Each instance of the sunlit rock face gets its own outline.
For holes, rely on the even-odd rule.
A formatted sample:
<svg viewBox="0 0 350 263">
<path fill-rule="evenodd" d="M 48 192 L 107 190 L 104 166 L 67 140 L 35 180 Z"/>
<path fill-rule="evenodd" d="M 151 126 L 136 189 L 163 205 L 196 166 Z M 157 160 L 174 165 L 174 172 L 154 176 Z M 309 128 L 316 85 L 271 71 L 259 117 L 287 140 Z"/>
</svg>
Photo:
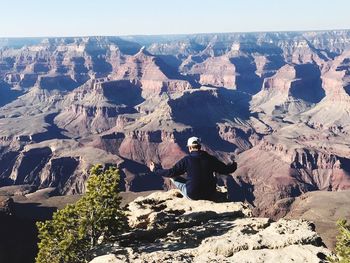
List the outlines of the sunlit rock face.
<svg viewBox="0 0 350 263">
<path fill-rule="evenodd" d="M 209 201 L 194 201 L 183 198 L 177 190 L 166 192 L 160 192 L 144 197 L 139 197 L 128 205 L 128 215 L 130 228 L 129 232 L 119 237 L 116 243 L 106 245 L 94 252 L 101 255 L 93 259 L 90 263 L 107 262 L 282 262 L 286 261 L 303 262 L 326 262 L 326 258 L 331 252 L 323 246 L 321 239 L 314 230 L 314 226 L 310 222 L 303 220 L 288 220 L 282 219 L 276 222 L 270 219 L 252 217 L 251 212 L 247 206 L 240 202 L 222 203 L 216 203 Z"/>
<path fill-rule="evenodd" d="M 121 173 L 121 190 L 138 191 L 165 189 L 169 187 L 169 182 L 150 174 L 146 164 L 153 160 L 167 168 L 186 155 L 186 139 L 194 135 L 202 139 L 204 149 L 226 162 L 236 159 L 239 168 L 234 174 L 219 179 L 220 183 L 225 183 L 236 199 L 246 200 L 255 206 L 254 213 L 279 217 L 287 213 L 287 208 L 295 197 L 309 191 L 337 191 L 350 188 L 350 117 L 350 31 L 327 31 L 319 32 L 208 34 L 159 37 L 94 37 L 6 40 L 0 40 L 0 186 L 19 184 L 32 184 L 39 188 L 54 187 L 62 194 L 84 192 L 88 171 L 92 164 L 98 163 L 119 165 Z"/>
</svg>

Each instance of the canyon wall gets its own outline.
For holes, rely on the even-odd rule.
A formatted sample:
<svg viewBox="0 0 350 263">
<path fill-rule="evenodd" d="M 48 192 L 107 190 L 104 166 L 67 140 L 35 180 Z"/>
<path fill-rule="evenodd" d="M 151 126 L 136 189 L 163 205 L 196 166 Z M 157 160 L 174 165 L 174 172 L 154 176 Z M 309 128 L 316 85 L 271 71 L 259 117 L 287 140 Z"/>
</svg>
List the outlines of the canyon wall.
<svg viewBox="0 0 350 263">
<path fill-rule="evenodd" d="M 228 186 L 237 185 L 242 198 L 253 205 L 257 214 L 280 216 L 292 199 L 308 191 L 338 191 L 350 188 L 350 121 L 350 31 L 339 31 L 179 35 L 166 37 L 153 37 L 146 41 L 144 37 L 85 37 L 3 41 L 0 50 L 0 186 L 31 184 L 39 188 L 54 187 L 62 194 L 84 192 L 89 167 L 96 163 L 119 165 L 121 173 L 121 189 L 127 191 L 167 189 L 169 185 L 167 179 L 157 178 L 149 172 L 146 164 L 153 160 L 167 169 L 186 154 L 186 139 L 191 136 L 201 137 L 205 150 L 227 163 L 236 158 L 239 168 L 235 173 L 219 180 Z"/>
</svg>

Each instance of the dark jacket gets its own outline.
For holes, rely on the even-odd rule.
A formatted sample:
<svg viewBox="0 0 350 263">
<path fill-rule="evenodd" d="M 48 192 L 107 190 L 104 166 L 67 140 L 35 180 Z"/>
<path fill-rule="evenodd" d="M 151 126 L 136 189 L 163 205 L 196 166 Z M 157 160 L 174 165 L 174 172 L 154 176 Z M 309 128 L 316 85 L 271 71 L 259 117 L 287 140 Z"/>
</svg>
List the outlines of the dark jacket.
<svg viewBox="0 0 350 263">
<path fill-rule="evenodd" d="M 211 155 L 204 151 L 194 151 L 185 157 L 175 164 L 172 168 L 168 169 L 161 169 L 155 170 L 155 173 L 160 176 L 169 177 L 176 177 L 181 175 L 187 172 L 187 177 L 186 186 L 187 194 L 190 198 L 195 200 L 204 199 L 210 199 L 216 190 L 216 179 L 214 176 L 213 172 L 217 172 L 221 174 L 228 174 L 233 172 L 237 169 L 237 165 L 234 161 L 231 165 L 226 165 L 215 157 Z"/>
</svg>

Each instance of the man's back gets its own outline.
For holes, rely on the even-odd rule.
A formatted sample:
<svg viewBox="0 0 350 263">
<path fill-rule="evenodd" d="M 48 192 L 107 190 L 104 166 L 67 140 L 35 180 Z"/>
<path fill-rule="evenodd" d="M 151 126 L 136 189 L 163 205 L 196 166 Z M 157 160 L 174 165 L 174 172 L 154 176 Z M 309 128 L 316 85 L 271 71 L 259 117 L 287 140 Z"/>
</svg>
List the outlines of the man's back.
<svg viewBox="0 0 350 263">
<path fill-rule="evenodd" d="M 196 200 L 199 199 L 208 199 L 215 193 L 216 187 L 216 179 L 213 174 L 214 170 L 214 165 L 211 156 L 205 152 L 201 151 L 197 151 L 189 154 L 186 159 L 187 165 L 187 180 L 186 184 L 187 192 L 189 197 Z"/>
<path fill-rule="evenodd" d="M 193 151 L 187 156 L 182 159 L 177 163 L 170 169 L 166 170 L 156 170 L 155 173 L 161 176 L 170 177 L 175 177 L 187 173 L 187 177 L 186 186 L 187 194 L 190 198 L 195 200 L 202 199 L 210 199 L 216 191 L 216 179 L 213 173 L 216 172 L 223 174 L 227 174 L 232 172 L 236 170 L 237 165 L 234 163 L 230 165 L 226 165 L 213 156 L 209 155 L 207 152 L 199 150 L 200 151 Z"/>
</svg>

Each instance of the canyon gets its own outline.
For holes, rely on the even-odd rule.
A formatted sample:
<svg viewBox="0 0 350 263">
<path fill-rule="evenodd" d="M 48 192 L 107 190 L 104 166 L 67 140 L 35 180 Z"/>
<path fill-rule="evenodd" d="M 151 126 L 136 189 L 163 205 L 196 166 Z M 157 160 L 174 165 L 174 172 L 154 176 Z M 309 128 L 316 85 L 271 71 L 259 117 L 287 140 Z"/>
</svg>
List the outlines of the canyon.
<svg viewBox="0 0 350 263">
<path fill-rule="evenodd" d="M 200 136 L 205 150 L 227 163 L 235 159 L 239 165 L 237 171 L 229 176 L 218 175 L 220 185 L 226 185 L 233 201 L 246 201 L 251 205 L 254 215 L 277 219 L 289 214 L 291 205 L 297 198 L 309 192 L 328 191 L 337 194 L 350 188 L 350 30 L 302 32 L 236 33 L 155 36 L 93 37 L 0 39 L 0 188 L 15 185 L 31 185 L 30 192 L 54 189 L 57 195 L 84 194 L 89 169 L 93 164 L 118 165 L 121 175 L 120 191 L 133 192 L 164 190 L 171 188 L 168 179 L 156 177 L 148 169 L 147 164 L 153 160 L 167 169 L 187 154 L 186 141 L 189 136 Z"/>
</svg>

